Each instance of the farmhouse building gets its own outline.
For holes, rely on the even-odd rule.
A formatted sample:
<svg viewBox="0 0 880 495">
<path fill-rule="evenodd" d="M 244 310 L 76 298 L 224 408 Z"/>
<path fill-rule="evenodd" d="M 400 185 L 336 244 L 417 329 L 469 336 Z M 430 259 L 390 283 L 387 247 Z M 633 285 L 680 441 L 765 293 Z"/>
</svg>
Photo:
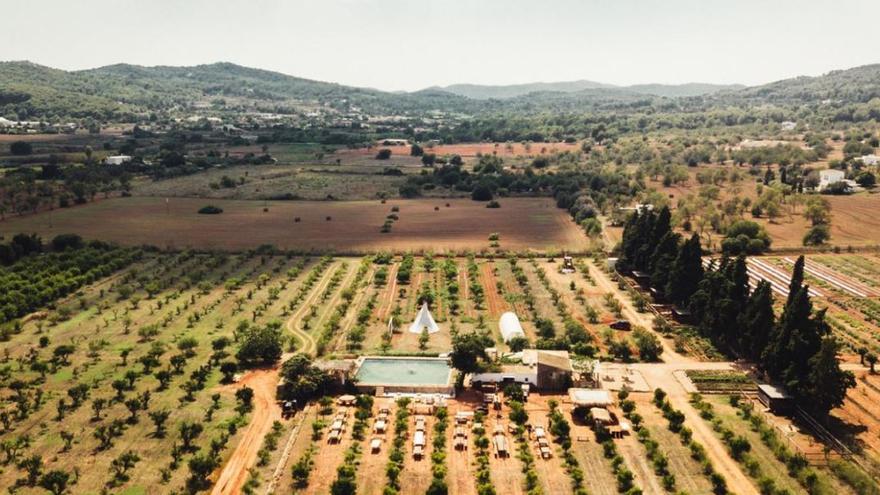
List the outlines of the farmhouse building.
<svg viewBox="0 0 880 495">
<path fill-rule="evenodd" d="M 831 169 L 820 170 L 819 175 L 820 175 L 819 190 L 824 190 L 832 184 L 840 182 L 845 179 L 845 172 L 841 170 Z"/>
<path fill-rule="evenodd" d="M 526 385 L 537 390 L 564 390 L 572 383 L 572 366 L 568 351 L 554 351 L 527 349 L 522 352 L 522 364 L 503 366 L 501 372 L 478 373 L 471 376 L 470 381 L 475 388 L 481 388 L 485 385 L 490 385 L 502 388 L 510 384 Z"/>
<path fill-rule="evenodd" d="M 104 165 L 121 165 L 130 162 L 132 159 L 132 157 L 127 155 L 116 155 L 112 156 L 109 156 L 104 159 Z"/>
<path fill-rule="evenodd" d="M 860 157 L 859 159 L 864 165 L 868 166 L 872 166 L 877 165 L 880 161 L 880 157 L 871 153 L 870 155 L 865 155 Z"/>
</svg>

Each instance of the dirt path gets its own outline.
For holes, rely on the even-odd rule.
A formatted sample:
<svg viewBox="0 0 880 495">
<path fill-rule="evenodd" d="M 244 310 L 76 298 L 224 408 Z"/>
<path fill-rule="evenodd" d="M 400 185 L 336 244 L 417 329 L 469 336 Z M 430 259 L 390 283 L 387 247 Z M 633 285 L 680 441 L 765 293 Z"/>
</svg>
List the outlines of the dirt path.
<svg viewBox="0 0 880 495">
<path fill-rule="evenodd" d="M 611 292 L 621 304 L 623 309 L 623 316 L 634 324 L 640 326 L 653 333 L 657 336 L 663 348 L 662 360 L 667 363 L 673 363 L 692 362 L 693 360 L 676 352 L 673 345 L 666 339 L 661 336 L 656 334 L 653 329 L 653 313 L 650 312 L 640 313 L 636 310 L 629 296 L 618 288 L 617 284 L 611 280 L 607 274 L 601 270 L 591 261 L 584 261 L 588 267 L 590 275 L 595 282 L 597 287 L 605 293 Z"/>
<path fill-rule="evenodd" d="M 365 495 L 381 495 L 385 486 L 386 476 L 385 471 L 392 446 L 393 434 L 393 419 L 396 412 L 396 407 L 393 400 L 389 398 L 377 398 L 374 403 L 373 416 L 366 434 L 362 449 L 363 454 L 360 461 L 357 472 L 357 478 L 358 494 Z M 384 434 L 373 433 L 373 428 L 378 411 L 383 407 L 387 407 L 390 411 L 389 427 Z M 378 453 L 372 453 L 369 447 L 370 441 L 375 438 L 382 439 L 382 444 Z"/>
<path fill-rule="evenodd" d="M 345 452 L 348 448 L 353 440 L 351 435 L 352 431 L 351 426 L 354 420 L 350 412 L 347 419 L 348 422 L 343 433 L 342 441 L 338 443 L 328 443 L 327 438 L 330 431 L 325 431 L 323 438 L 317 442 L 322 442 L 320 449 L 315 455 L 315 464 L 309 479 L 311 480 L 308 488 L 302 493 L 311 494 L 319 494 L 323 495 L 330 492 L 329 488 L 336 478 L 337 468 L 344 460 Z"/>
<path fill-rule="evenodd" d="M 285 327 L 298 338 L 302 346 L 298 351 L 306 354 L 314 352 L 316 348 L 316 343 L 313 337 L 301 327 L 301 321 L 315 301 L 329 284 L 330 279 L 336 268 L 336 264 L 331 264 L 326 269 L 316 285 L 311 290 L 309 294 L 301 303 L 297 309 L 286 322 Z"/>
<path fill-rule="evenodd" d="M 355 296 L 342 320 L 340 330 L 333 340 L 330 346 L 328 346 L 331 351 L 346 351 L 346 343 L 350 332 L 355 327 L 358 313 L 361 307 L 367 299 L 371 296 L 374 289 L 372 283 L 375 271 L 371 265 L 360 286 L 355 291 Z"/>
<path fill-rule="evenodd" d="M 417 460 L 413 457 L 413 439 L 415 435 L 415 413 L 409 417 L 409 435 L 406 441 L 404 464 L 400 476 L 400 494 L 411 494 L 424 493 L 431 483 L 432 475 L 430 455 L 433 451 L 433 429 L 436 419 L 430 415 L 424 415 L 426 428 L 425 435 L 427 445 L 424 450 L 424 454 L 421 459 Z"/>
<path fill-rule="evenodd" d="M 297 415 L 296 424 L 291 430 L 285 443 L 284 448 L 267 486 L 265 493 L 269 494 L 273 493 L 281 480 L 284 476 L 284 470 L 288 465 L 296 440 L 313 406 L 309 403 L 301 414 Z"/>
<path fill-rule="evenodd" d="M 544 493 L 565 495 L 573 493 L 570 476 L 565 472 L 562 458 L 559 454 L 561 450 L 556 443 L 551 443 L 552 457 L 543 460 L 538 449 L 534 438 L 528 438 L 528 433 L 526 442 L 535 460 L 535 470 L 538 475 Z M 549 409 L 542 397 L 531 396 L 525 407 L 529 415 L 529 423 L 535 425 L 550 425 L 548 417 Z M 515 437 L 511 434 L 511 442 L 518 448 Z"/>
<path fill-rule="evenodd" d="M 516 443 L 512 435 L 506 434 L 509 457 L 496 457 L 493 436 L 495 425 L 499 422 L 494 415 L 488 414 L 484 424 L 490 444 L 488 449 L 491 478 L 494 486 L 506 495 L 522 495 L 524 491 L 524 476 L 522 472 L 522 463 L 517 457 Z M 500 422 L 504 424 L 506 429 L 507 420 L 505 416 Z"/>
<path fill-rule="evenodd" d="M 325 307 L 325 311 L 319 313 L 311 328 L 314 331 L 318 330 L 331 316 L 335 311 L 340 302 L 343 291 L 351 285 L 356 275 L 358 268 L 355 263 L 349 263 L 347 267 L 344 275 L 336 286 L 327 300 L 320 304 Z"/>
<path fill-rule="evenodd" d="M 498 293 L 495 277 L 492 268 L 492 262 L 486 262 L 480 266 L 481 278 L 481 283 L 483 286 L 486 297 L 487 306 L 490 316 L 496 319 L 506 310 L 506 304 Z"/>
<path fill-rule="evenodd" d="M 449 475 L 447 476 L 449 493 L 453 495 L 476 495 L 476 473 L 474 469 L 474 456 L 473 437 L 471 431 L 472 425 L 468 424 L 466 428 L 468 435 L 467 450 L 455 450 L 454 445 L 454 437 L 455 427 L 454 420 L 451 420 L 446 432 L 447 438 L 447 453 L 446 462 Z M 453 419 L 458 411 L 471 411 L 471 406 L 465 406 L 455 401 L 449 408 L 449 417 Z"/>
<path fill-rule="evenodd" d="M 648 463 L 647 457 L 644 449 L 638 441 L 633 435 L 628 435 L 622 439 L 616 441 L 619 453 L 623 457 L 628 468 L 633 472 L 635 484 L 642 489 L 644 493 L 651 494 L 662 494 L 664 491 L 661 486 Z"/>
<path fill-rule="evenodd" d="M 687 364 L 636 364 L 631 366 L 641 372 L 651 389 L 661 388 L 666 392 L 671 405 L 682 412 L 686 417 L 685 425 L 692 430 L 694 439 L 705 447 L 707 455 L 717 471 L 725 477 L 731 493 L 739 495 L 757 495 L 758 491 L 736 461 L 731 458 L 725 446 L 712 430 L 711 426 L 699 416 L 699 412 L 689 404 L 689 392 L 678 380 L 675 376 L 675 371 L 683 369 L 733 369 L 733 365 L 729 363 L 701 363 L 694 362 Z"/>
<path fill-rule="evenodd" d="M 273 421 L 281 419 L 281 410 L 275 400 L 275 393 L 279 378 L 277 369 L 249 371 L 234 387 L 236 388 L 249 387 L 254 391 L 253 406 L 250 421 L 232 455 L 220 473 L 211 494 L 216 495 L 239 494 L 249 475 L 248 469 L 255 464 L 258 452 L 262 445 L 264 436 L 270 431 Z"/>
<path fill-rule="evenodd" d="M 378 319 L 384 323 L 387 323 L 392 311 L 397 293 L 397 274 L 399 266 L 397 263 L 391 266 L 388 272 L 386 292 L 381 299 L 376 313 Z"/>
<path fill-rule="evenodd" d="M 476 318 L 476 312 L 473 308 L 473 303 L 470 298 L 470 288 L 467 263 L 463 262 L 458 265 L 459 274 L 458 276 L 458 280 L 461 292 L 461 298 L 462 316 L 468 318 Z"/>
</svg>

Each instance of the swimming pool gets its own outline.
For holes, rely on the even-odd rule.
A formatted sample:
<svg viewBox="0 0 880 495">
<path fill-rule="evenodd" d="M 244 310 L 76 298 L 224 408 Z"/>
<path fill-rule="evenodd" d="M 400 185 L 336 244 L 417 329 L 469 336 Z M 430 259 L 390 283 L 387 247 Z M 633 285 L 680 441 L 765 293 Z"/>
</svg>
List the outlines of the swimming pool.
<svg viewBox="0 0 880 495">
<path fill-rule="evenodd" d="M 439 392 L 446 393 L 452 386 L 452 369 L 445 358 L 399 357 L 362 357 L 355 376 L 357 387 L 375 389 L 381 387 L 387 392 Z"/>
</svg>

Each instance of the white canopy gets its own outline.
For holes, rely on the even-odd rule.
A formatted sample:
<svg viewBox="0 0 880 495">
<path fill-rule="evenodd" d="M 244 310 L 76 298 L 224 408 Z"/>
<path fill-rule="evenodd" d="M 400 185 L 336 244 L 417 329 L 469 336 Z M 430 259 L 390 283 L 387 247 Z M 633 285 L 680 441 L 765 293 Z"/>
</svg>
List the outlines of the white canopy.
<svg viewBox="0 0 880 495">
<path fill-rule="evenodd" d="M 500 317 L 499 326 L 503 340 L 506 343 L 512 339 L 518 337 L 525 338 L 525 335 L 519 320 L 515 313 L 511 312 L 506 312 Z"/>
<path fill-rule="evenodd" d="M 428 308 L 427 303 L 424 302 L 415 320 L 408 330 L 412 333 L 421 334 L 425 329 L 430 333 L 434 333 L 439 332 L 440 329 L 433 318 Z"/>
<path fill-rule="evenodd" d="M 573 388 L 568 390 L 571 401 L 577 407 L 586 407 L 591 408 L 595 407 L 604 408 L 613 404 L 613 400 L 609 391 L 601 389 L 583 389 Z"/>
</svg>

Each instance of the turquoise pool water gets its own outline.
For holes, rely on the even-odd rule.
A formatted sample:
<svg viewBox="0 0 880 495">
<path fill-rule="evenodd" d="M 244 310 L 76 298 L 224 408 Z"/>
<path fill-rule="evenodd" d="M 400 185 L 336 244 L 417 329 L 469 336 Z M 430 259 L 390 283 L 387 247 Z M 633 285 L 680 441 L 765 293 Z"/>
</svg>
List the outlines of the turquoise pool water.
<svg viewBox="0 0 880 495">
<path fill-rule="evenodd" d="M 397 358 L 373 357 L 364 358 L 363 362 L 357 372 L 356 376 L 357 384 L 390 386 L 399 385 L 445 386 L 449 383 L 451 368 L 444 359 Z"/>
</svg>

